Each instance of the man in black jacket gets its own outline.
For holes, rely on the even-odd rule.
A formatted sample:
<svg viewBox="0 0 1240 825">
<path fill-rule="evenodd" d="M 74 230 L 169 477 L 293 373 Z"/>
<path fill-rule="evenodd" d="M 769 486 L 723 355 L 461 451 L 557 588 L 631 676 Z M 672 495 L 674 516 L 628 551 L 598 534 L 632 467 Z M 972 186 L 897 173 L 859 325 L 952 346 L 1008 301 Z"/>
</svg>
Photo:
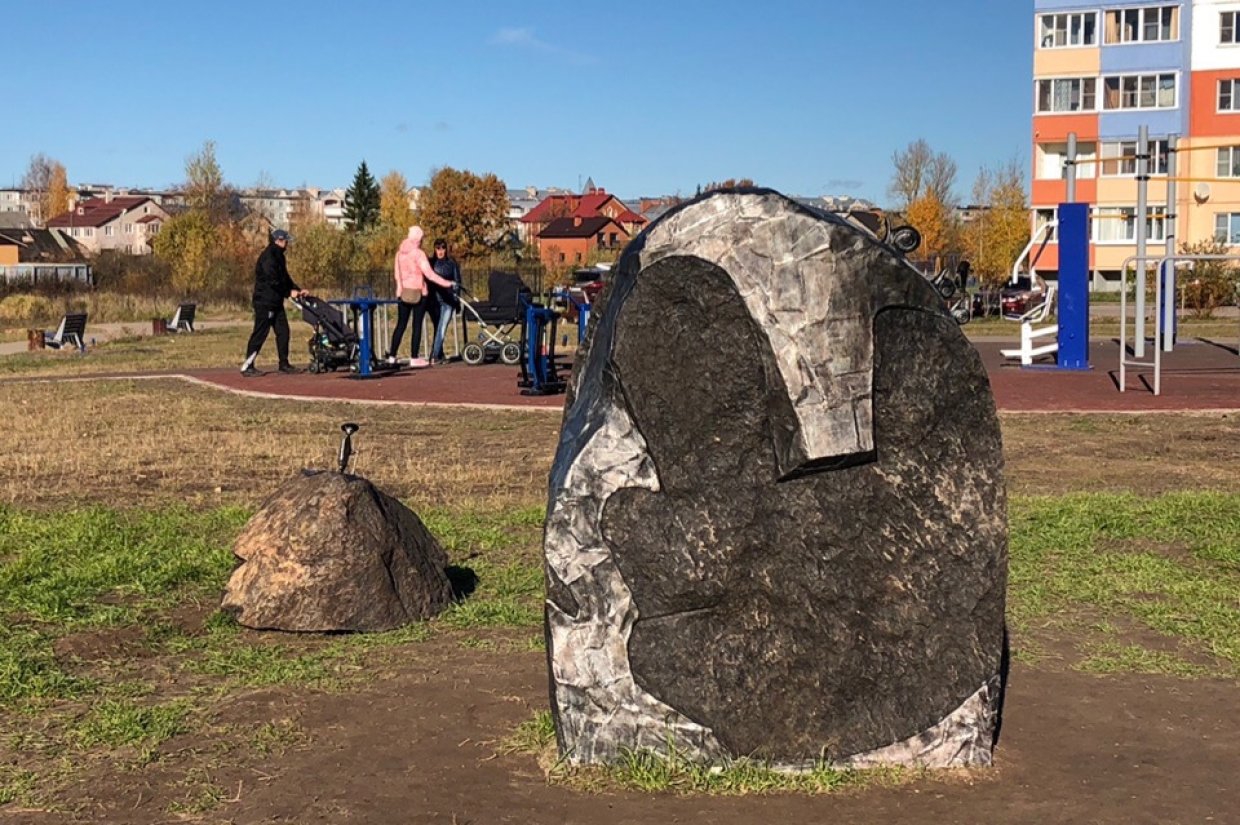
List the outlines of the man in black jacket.
<svg viewBox="0 0 1240 825">
<path fill-rule="evenodd" d="M 271 328 L 275 330 L 280 373 L 300 372 L 289 361 L 289 327 L 283 304 L 284 298 L 296 298 L 305 294 L 289 276 L 285 259 L 285 252 L 291 236 L 284 230 L 277 230 L 271 234 L 271 241 L 257 261 L 255 272 L 255 284 L 252 303 L 255 315 L 254 328 L 247 346 L 247 356 L 241 368 L 242 376 L 252 376 L 262 374 L 253 366 Z"/>
</svg>

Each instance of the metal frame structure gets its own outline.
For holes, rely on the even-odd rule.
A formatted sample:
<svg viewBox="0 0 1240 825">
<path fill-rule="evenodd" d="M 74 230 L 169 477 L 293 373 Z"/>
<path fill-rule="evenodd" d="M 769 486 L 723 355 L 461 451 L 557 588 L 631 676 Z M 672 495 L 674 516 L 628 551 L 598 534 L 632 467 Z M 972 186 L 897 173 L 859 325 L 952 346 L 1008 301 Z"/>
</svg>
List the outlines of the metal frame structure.
<svg viewBox="0 0 1240 825">
<path fill-rule="evenodd" d="M 1172 352 L 1174 347 L 1175 292 L 1174 278 L 1175 268 L 1181 264 L 1212 261 L 1230 261 L 1240 263 L 1240 255 L 1194 254 L 1172 254 L 1156 259 L 1147 256 L 1139 261 L 1138 256 L 1131 256 L 1125 260 L 1121 272 L 1120 331 L 1120 360 L 1119 383 L 1121 392 L 1126 391 L 1127 367 L 1152 367 L 1154 371 L 1153 395 L 1161 395 L 1161 356 L 1163 352 Z M 1146 361 L 1133 343 L 1134 358 L 1128 358 L 1127 319 L 1127 276 L 1130 265 L 1140 263 L 1143 269 L 1148 269 L 1150 262 L 1157 260 L 1156 272 L 1160 274 L 1161 280 L 1159 288 L 1155 290 L 1154 339 L 1154 355 L 1152 361 Z M 1144 325 L 1136 326 L 1135 334 L 1144 335 Z"/>
</svg>

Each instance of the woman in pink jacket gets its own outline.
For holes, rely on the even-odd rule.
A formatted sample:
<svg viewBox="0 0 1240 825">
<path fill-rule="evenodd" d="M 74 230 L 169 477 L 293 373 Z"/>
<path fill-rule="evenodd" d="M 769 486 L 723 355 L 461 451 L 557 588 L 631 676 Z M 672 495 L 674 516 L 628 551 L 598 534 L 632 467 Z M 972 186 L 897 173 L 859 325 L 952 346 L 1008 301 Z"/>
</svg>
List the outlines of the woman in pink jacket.
<svg viewBox="0 0 1240 825">
<path fill-rule="evenodd" d="M 409 229 L 408 237 L 402 242 L 396 255 L 394 265 L 395 288 L 398 299 L 398 317 L 389 349 L 388 362 L 395 363 L 398 349 L 412 313 L 413 319 L 410 366 L 426 366 L 427 362 L 419 358 L 423 322 L 428 306 L 426 280 L 449 289 L 453 286 L 451 282 L 438 275 L 431 266 L 427 256 L 420 246 L 424 233 L 421 227 L 415 226 Z"/>
</svg>

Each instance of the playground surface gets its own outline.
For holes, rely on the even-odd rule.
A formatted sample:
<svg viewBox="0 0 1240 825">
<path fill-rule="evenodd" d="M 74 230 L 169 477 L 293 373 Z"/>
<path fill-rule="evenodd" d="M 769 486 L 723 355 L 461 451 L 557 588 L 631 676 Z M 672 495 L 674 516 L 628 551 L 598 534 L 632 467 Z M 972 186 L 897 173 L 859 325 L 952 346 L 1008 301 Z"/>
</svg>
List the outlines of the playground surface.
<svg viewBox="0 0 1240 825">
<path fill-rule="evenodd" d="M 1000 349 L 1011 345 L 995 341 L 974 342 L 989 375 L 998 408 L 1007 412 L 1112 412 L 1125 413 L 1240 410 L 1240 356 L 1232 345 L 1201 340 L 1182 341 L 1173 353 L 1163 355 L 1162 395 L 1152 395 L 1150 369 L 1129 370 L 1127 393 L 1118 392 L 1119 348 L 1115 341 L 1096 341 L 1091 344 L 1091 371 L 1059 371 L 1039 366 L 1023 369 L 1002 356 Z M 286 375 L 272 372 L 255 377 L 243 377 L 233 367 L 117 375 L 112 377 L 176 377 L 239 394 L 290 399 L 348 401 L 387 404 L 427 404 L 475 407 L 561 410 L 564 395 L 530 396 L 520 394 L 518 368 L 496 364 L 476 366 L 454 363 L 418 370 L 405 369 L 364 380 L 353 379 L 348 372 Z"/>
</svg>

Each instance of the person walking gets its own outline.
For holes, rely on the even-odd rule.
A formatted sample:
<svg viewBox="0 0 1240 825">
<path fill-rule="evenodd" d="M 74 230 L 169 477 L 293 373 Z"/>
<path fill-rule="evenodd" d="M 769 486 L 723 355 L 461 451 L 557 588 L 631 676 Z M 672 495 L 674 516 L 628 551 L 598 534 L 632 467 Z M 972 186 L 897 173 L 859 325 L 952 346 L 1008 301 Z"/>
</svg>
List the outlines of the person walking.
<svg viewBox="0 0 1240 825">
<path fill-rule="evenodd" d="M 431 363 L 441 363 L 445 360 L 444 343 L 447 331 L 450 327 L 455 313 L 459 311 L 459 295 L 461 276 L 459 265 L 449 254 L 447 243 L 444 239 L 437 239 L 434 244 L 434 256 L 431 260 L 431 265 L 437 274 L 452 283 L 452 288 L 446 288 L 436 285 L 432 288 L 432 296 L 437 305 L 437 316 L 431 354 Z"/>
<path fill-rule="evenodd" d="M 427 282 L 450 289 L 453 284 L 436 273 L 420 245 L 425 232 L 418 225 L 409 229 L 408 236 L 401 244 L 395 257 L 394 266 L 395 290 L 399 299 L 397 321 L 389 349 L 388 363 L 395 363 L 400 344 L 411 317 L 413 321 L 410 366 L 424 366 L 428 363 L 419 357 L 423 322 L 429 303 L 427 296 Z"/>
<path fill-rule="evenodd" d="M 241 375 L 248 377 L 262 374 L 254 365 L 269 333 L 274 327 L 278 358 L 278 370 L 282 373 L 300 373 L 289 361 L 289 327 L 283 304 L 285 298 L 296 298 L 306 294 L 292 279 L 288 272 L 285 255 L 291 236 L 284 229 L 272 232 L 270 242 L 258 259 L 255 269 L 255 283 L 252 301 L 254 312 L 254 328 L 247 345 L 246 358 L 241 367 Z"/>
</svg>

